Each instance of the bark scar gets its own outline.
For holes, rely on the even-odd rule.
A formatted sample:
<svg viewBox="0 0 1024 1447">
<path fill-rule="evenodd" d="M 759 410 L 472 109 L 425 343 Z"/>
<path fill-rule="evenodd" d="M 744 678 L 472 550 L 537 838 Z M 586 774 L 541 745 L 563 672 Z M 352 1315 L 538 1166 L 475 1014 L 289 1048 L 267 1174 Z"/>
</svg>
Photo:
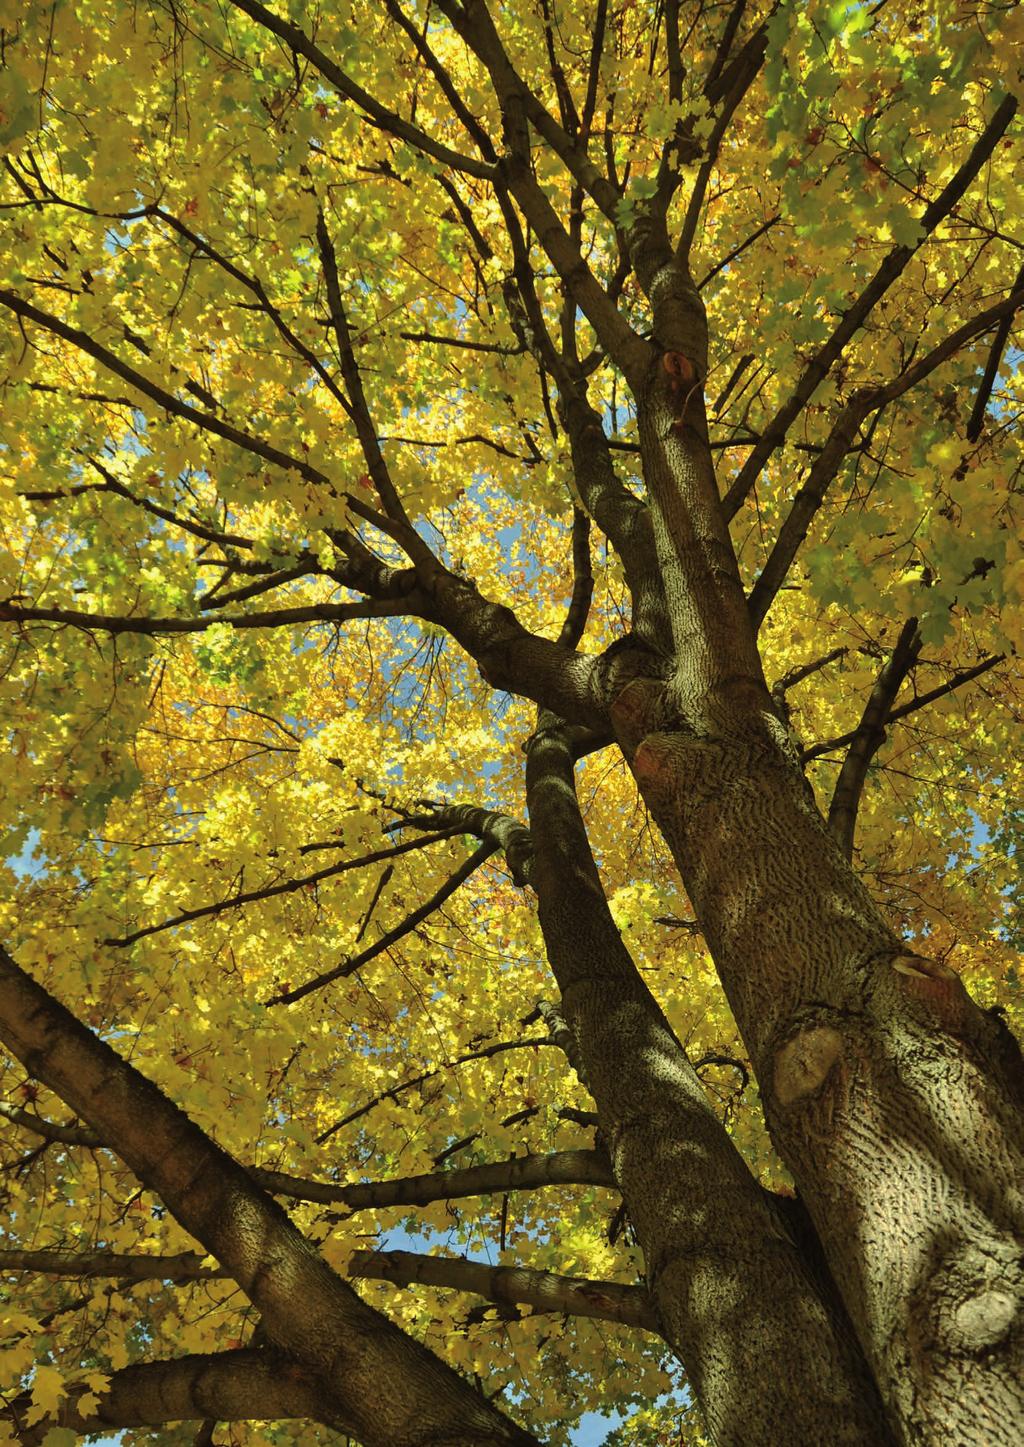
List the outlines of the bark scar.
<svg viewBox="0 0 1024 1447">
<path fill-rule="evenodd" d="M 826 1025 L 818 1025 L 803 1030 L 788 1040 L 777 1052 L 773 1079 L 775 1096 L 781 1106 L 787 1108 L 804 1099 L 819 1092 L 843 1055 L 843 1038 L 837 1029 Z"/>
<path fill-rule="evenodd" d="M 898 972 L 910 977 L 948 982 L 960 979 L 957 973 L 943 962 L 935 959 L 908 954 L 899 956 L 892 960 L 892 968 Z"/>
</svg>

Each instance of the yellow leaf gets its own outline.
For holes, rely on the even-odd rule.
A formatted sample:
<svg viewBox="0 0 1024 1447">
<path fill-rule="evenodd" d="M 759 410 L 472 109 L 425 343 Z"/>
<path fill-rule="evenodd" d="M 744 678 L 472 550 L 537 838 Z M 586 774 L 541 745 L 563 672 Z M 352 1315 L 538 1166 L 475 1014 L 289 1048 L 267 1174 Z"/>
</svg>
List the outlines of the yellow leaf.
<svg viewBox="0 0 1024 1447">
<path fill-rule="evenodd" d="M 33 1405 L 30 1413 L 33 1421 L 37 1422 L 55 1410 L 60 1401 L 66 1394 L 64 1376 L 58 1368 L 46 1365 L 39 1365 L 36 1369 L 32 1384 L 31 1392 Z"/>
</svg>

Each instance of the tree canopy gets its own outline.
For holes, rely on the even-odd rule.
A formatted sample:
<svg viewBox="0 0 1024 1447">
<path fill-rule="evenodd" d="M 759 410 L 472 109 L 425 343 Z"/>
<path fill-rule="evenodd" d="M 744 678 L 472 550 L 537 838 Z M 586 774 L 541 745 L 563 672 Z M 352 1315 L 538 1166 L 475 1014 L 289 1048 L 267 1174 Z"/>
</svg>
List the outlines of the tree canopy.
<svg viewBox="0 0 1024 1447">
<path fill-rule="evenodd" d="M 956 1187 L 903 1191 L 923 1125 L 875 1161 L 880 1209 L 908 1220 L 907 1279 L 886 1300 L 868 1205 L 855 1219 L 864 1272 L 844 1256 L 842 1122 L 881 1120 L 888 1087 L 968 1040 L 947 1120 L 968 1139 L 1013 1114 L 974 1083 L 1021 1027 L 1019 879 L 1024 570 L 1022 380 L 1014 328 L 1024 297 L 1020 93 L 1024 7 L 953 0 L 507 0 L 343 0 L 322 7 L 291 0 L 28 0 L 0 31 L 0 705 L 7 755 L 0 780 L 4 1247 L 0 1248 L 0 1439 L 53 1446 L 123 1427 L 126 1442 L 563 1443 L 583 1411 L 623 1412 L 617 1444 L 811 1442 L 806 1425 L 753 1427 L 755 1398 L 828 1399 L 852 1442 L 938 1442 L 941 1406 L 985 1370 L 978 1442 L 1019 1441 L 1001 1302 L 1022 1299 L 1019 1256 L 984 1243 L 985 1266 L 958 1266 L 969 1300 L 950 1339 L 965 1355 L 931 1400 L 905 1365 L 925 1358 L 902 1316 L 945 1261 L 927 1212 L 970 1197 L 969 1241 L 1021 1239 L 1020 1192 L 982 1184 L 968 1147 L 927 1149 Z M 875 1021 L 913 1016 L 916 1044 L 875 1075 L 869 1046 L 837 1063 L 852 958 L 887 961 Z M 727 1288 L 694 1250 L 728 1228 L 750 1244 Z M 785 1111 L 825 1081 L 831 1096 L 797 1143 Z M 826 1362 L 817 1379 L 775 1328 L 772 1305 Z"/>
</svg>

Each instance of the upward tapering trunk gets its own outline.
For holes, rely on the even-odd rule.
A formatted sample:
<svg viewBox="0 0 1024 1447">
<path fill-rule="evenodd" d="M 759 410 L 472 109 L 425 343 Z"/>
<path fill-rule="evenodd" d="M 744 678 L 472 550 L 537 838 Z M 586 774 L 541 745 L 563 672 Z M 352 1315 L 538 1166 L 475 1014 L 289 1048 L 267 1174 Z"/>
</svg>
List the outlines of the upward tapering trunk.
<svg viewBox="0 0 1024 1447">
<path fill-rule="evenodd" d="M 738 707 L 727 723 L 670 721 L 659 689 L 639 683 L 628 686 L 613 709 L 617 731 L 641 791 L 672 850 L 757 1073 L 771 1136 L 796 1181 L 883 1395 L 907 1442 L 1009 1447 L 1024 1438 L 1024 1157 L 1021 1129 L 1024 1089 L 1019 1052 L 999 1020 L 977 1008 L 947 966 L 918 958 L 895 937 L 830 836 L 766 693 L 761 707 Z"/>
<path fill-rule="evenodd" d="M 594 1097 L 613 1167 L 644 1254 L 646 1276 L 668 1340 L 679 1352 L 719 1447 L 804 1447 L 811 1442 L 881 1447 L 892 1440 L 867 1366 L 828 1280 L 818 1280 L 770 1198 L 754 1180 L 714 1113 L 682 1048 L 639 975 L 611 918 L 575 800 L 571 751 L 556 722 L 548 718 L 531 742 L 526 776 L 535 854 L 532 874 L 548 956 L 562 993 L 562 1010 L 574 1038 L 579 1067 Z"/>
<path fill-rule="evenodd" d="M 897 939 L 829 834 L 763 680 L 756 642 L 714 477 L 700 389 L 682 407 L 664 367 L 652 366 L 637 405 L 643 469 L 667 596 L 674 650 L 662 679 L 629 683 L 612 705 L 613 726 L 639 786 L 673 853 L 757 1073 L 771 1136 L 796 1181 L 892 1418 L 907 1443 L 1002 1447 L 1024 1441 L 1024 1073 L 1019 1050 L 999 1020 L 975 1007 L 952 969 L 917 957 Z M 655 303 L 656 334 L 700 363 L 702 328 L 685 312 L 660 314 Z M 667 266 L 666 294 L 685 289 L 686 278 Z"/>
</svg>

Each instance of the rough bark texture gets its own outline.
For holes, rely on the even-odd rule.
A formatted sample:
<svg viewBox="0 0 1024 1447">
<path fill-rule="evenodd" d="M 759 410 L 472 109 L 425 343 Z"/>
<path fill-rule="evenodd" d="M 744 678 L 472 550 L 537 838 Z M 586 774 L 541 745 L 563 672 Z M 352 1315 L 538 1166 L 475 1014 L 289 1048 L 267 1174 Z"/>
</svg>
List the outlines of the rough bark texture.
<svg viewBox="0 0 1024 1447">
<path fill-rule="evenodd" d="M 796 1181 L 892 1418 L 907 1443 L 1004 1444 L 1019 1441 L 1024 1409 L 1022 1074 L 1020 1055 L 998 1020 L 977 1009 L 948 967 L 918 959 L 895 937 L 829 832 L 799 766 L 798 751 L 765 686 L 720 507 L 698 398 L 682 418 L 665 380 L 653 372 L 638 408 L 644 468 L 673 621 L 674 659 L 668 682 L 636 680 L 622 689 L 611 708 L 615 731 L 638 784 L 675 858 L 760 1082 L 771 1136 Z M 700 332 L 684 325 L 673 343 L 700 361 Z"/>
<path fill-rule="evenodd" d="M 719 1447 L 889 1447 L 1016 1447 L 1024 1435 L 1024 1065 L 1003 1024 L 971 1002 L 954 971 L 899 941 L 850 866 L 860 787 L 899 687 L 895 664 L 842 775 L 829 830 L 801 772 L 799 750 L 766 686 L 755 636 L 864 418 L 928 374 L 942 350 L 983 332 L 995 315 L 980 315 L 884 387 L 853 394 L 819 454 L 747 599 L 727 525 L 814 394 L 923 242 L 966 195 L 1012 121 L 1018 102 L 1006 96 L 941 189 L 927 176 L 915 245 L 895 244 L 763 427 L 724 501 L 719 500 L 704 403 L 709 326 L 687 262 L 719 144 L 764 55 L 770 11 L 746 19 L 743 0 L 729 10 L 698 94 L 717 118 L 698 147 L 693 116 L 679 118 L 645 204 L 629 206 L 610 145 L 605 172 L 590 154 L 608 7 L 601 3 L 583 117 L 560 94 L 561 122 L 518 71 L 484 0 L 438 0 L 438 8 L 478 61 L 500 113 L 500 139 L 466 106 L 419 28 L 403 24 L 479 154 L 463 155 L 372 97 L 294 20 L 255 0 L 231 3 L 383 132 L 495 197 L 507 227 L 511 329 L 539 361 L 547 406 L 550 379 L 572 455 L 572 498 L 602 529 L 621 561 L 631 603 L 631 631 L 599 658 L 580 650 L 590 583 L 574 591 L 575 613 L 557 643 L 528 631 L 513 611 L 446 566 L 409 519 L 389 474 L 344 315 L 338 266 L 325 213 L 318 216 L 318 249 L 348 408 L 384 513 L 349 494 L 346 506 L 405 553 L 400 568 L 383 563 L 356 532 L 327 531 L 341 558 L 334 579 L 364 596 L 351 603 L 204 619 L 126 617 L 3 601 L 0 621 L 66 624 L 117 634 L 193 633 L 216 621 L 242 627 L 408 614 L 444 627 L 490 682 L 542 706 L 526 769 L 532 838 L 503 816 L 465 807 L 451 816 L 506 855 L 516 884 L 532 883 L 569 1033 L 567 1053 L 594 1096 L 612 1168 L 645 1255 L 648 1291 L 610 1292 L 612 1315 L 663 1332 L 684 1363 Z M 273 1348 L 119 1372 L 96 1421 L 108 1427 L 158 1424 L 184 1416 L 303 1416 L 354 1434 L 369 1447 L 465 1447 L 533 1442 L 459 1376 L 366 1305 L 319 1257 L 262 1187 L 358 1206 L 383 1197 L 379 1184 L 335 1189 L 263 1172 L 255 1178 L 211 1143 L 171 1102 L 21 972 L 0 948 L 0 1036 L 137 1174 L 250 1297 Z M 609 912 L 573 791 L 573 759 L 614 735 L 674 856 L 757 1074 L 771 1137 L 798 1184 L 802 1201 L 790 1212 L 763 1192 L 731 1144 L 671 1028 L 637 972 Z M 0 301 L 19 321 L 86 355 L 156 409 L 337 497 L 328 476 L 222 416 L 189 381 L 197 408 L 61 317 L 5 289 Z M 577 315 L 586 316 L 605 362 L 618 370 L 636 410 L 645 497 L 621 484 L 577 348 Z M 445 1189 L 491 1189 L 510 1180 L 508 1163 L 391 1184 L 383 1198 L 408 1203 L 436 1200 Z M 502 1300 L 571 1301 L 572 1283 L 474 1267 L 461 1277 Z M 613 221 L 620 280 L 603 285 L 582 248 L 584 208 Z M 679 5 L 651 6 L 654 33 L 664 20 L 668 97 L 682 101 L 684 72 Z M 515 1166 L 519 1182 L 608 1179 L 602 1158 Z M 560 351 L 535 285 L 536 239 L 565 296 Z M 451 1263 L 372 1262 L 389 1279 L 451 1280 Z M 966 434 L 977 439 L 1009 326 L 997 337 Z M 573 195 L 563 219 L 534 152 L 561 164 Z M 677 239 L 668 234 L 683 162 L 700 164 Z M 180 221 L 149 207 L 210 261 L 217 254 Z M 55 1126 L 49 1138 L 81 1147 L 91 1132 Z M 644 296 L 619 305 L 631 273 Z M 991 666 L 991 659 L 954 675 L 963 681 Z M 72 1400 L 64 1420 L 87 1431 Z M 712 39 L 716 7 L 700 7 Z"/>
<path fill-rule="evenodd" d="M 368 1305 L 334 1273 L 273 1200 L 255 1185 L 242 1167 L 205 1136 L 166 1096 L 21 971 L 11 957 L 0 947 L 0 1037 L 35 1077 L 45 1082 L 99 1132 L 116 1143 L 118 1152 L 146 1186 L 158 1192 L 178 1221 L 230 1272 L 260 1313 L 269 1342 L 288 1351 L 320 1381 L 333 1404 L 331 1415 L 369 1447 L 461 1447 L 535 1443 L 535 1439 L 514 1425 L 457 1374 Z"/>
<path fill-rule="evenodd" d="M 87 1389 L 75 1388 L 60 1410 L 61 1426 L 86 1436 L 106 1431 L 159 1426 L 181 1420 L 239 1421 L 291 1418 L 320 1421 L 344 1433 L 348 1428 L 321 1382 L 288 1355 L 270 1350 L 238 1350 L 215 1355 L 196 1355 L 173 1361 L 132 1365 L 114 1374 L 97 1410 L 84 1414 L 78 1406 Z M 31 1409 L 31 1393 L 26 1393 L 8 1405 L 9 1415 L 17 1430 L 20 1447 L 41 1447 L 54 1423 L 48 1418 L 29 1427 L 25 1420 Z"/>
<path fill-rule="evenodd" d="M 998 1020 L 979 1011 L 948 968 L 910 955 L 893 935 L 831 837 L 793 760 L 792 747 L 766 699 L 763 710 L 736 714 L 727 733 L 696 717 L 691 731 L 657 728 L 656 692 L 633 684 L 614 711 L 624 747 L 644 795 L 672 849 L 762 1086 L 771 1135 L 800 1189 L 877 1380 L 908 1442 L 1007 1444 L 1018 1441 L 1024 1413 L 1024 1334 L 1021 1323 L 1024 1154 L 1021 1146 L 1022 1093 L 1019 1056 Z"/>
<path fill-rule="evenodd" d="M 528 794 L 537 855 L 532 873 L 548 955 L 561 990 L 563 1009 L 588 1086 L 595 1097 L 612 1164 L 645 1256 L 646 1280 L 667 1337 L 682 1357 L 717 1444 L 751 1447 L 818 1441 L 882 1445 L 890 1439 L 880 1404 L 841 1307 L 821 1292 L 779 1213 L 754 1181 L 714 1114 L 683 1049 L 636 971 L 608 910 L 576 803 L 571 749 L 556 721 L 544 716 L 528 752 Z"/>
</svg>

